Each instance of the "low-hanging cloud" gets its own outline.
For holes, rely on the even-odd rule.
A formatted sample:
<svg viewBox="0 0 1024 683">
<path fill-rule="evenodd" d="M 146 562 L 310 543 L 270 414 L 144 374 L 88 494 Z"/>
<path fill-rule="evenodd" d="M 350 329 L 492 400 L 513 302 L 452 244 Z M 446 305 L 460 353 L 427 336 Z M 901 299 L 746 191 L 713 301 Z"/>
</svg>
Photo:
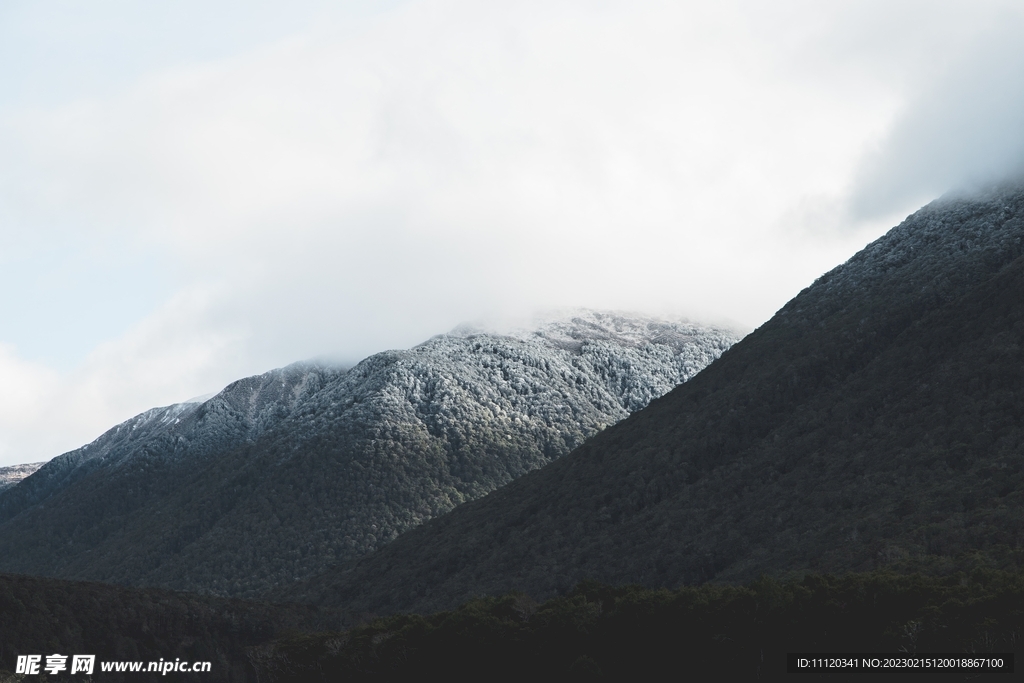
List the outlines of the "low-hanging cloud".
<svg viewBox="0 0 1024 683">
<path fill-rule="evenodd" d="M 1007 3 L 896 3 L 696 3 L 558 2 L 480 3 L 447 0 L 405 4 L 354 29 L 325 24 L 225 59 L 164 69 L 112 94 L 44 107 L 7 107 L 0 112 L 0 245 L 63 243 L 69 236 L 110 246 L 109 258 L 145 262 L 157 253 L 171 292 L 146 313 L 86 352 L 74 369 L 59 373 L 9 346 L 0 357 L 0 383 L 33 391 L 31 407 L 0 416 L 0 462 L 35 461 L 80 444 L 138 411 L 218 389 L 232 379 L 316 355 L 352 362 L 378 350 L 409 346 L 469 319 L 558 307 L 639 308 L 757 325 L 802 287 L 887 227 L 888 219 L 949 178 L 923 162 L 904 130 L 933 91 L 939 101 L 988 57 L 958 46 L 950 69 L 920 66 L 939 35 L 956 35 L 956 46 L 973 45 Z M 995 76 L 977 85 L 989 121 L 1013 122 Z M 1004 77 L 1011 78 L 1022 53 L 1005 40 Z M 934 138 L 974 110 L 936 120 Z M 877 35 L 906 36 L 900 44 L 868 39 Z M 976 144 L 991 145 L 979 126 Z"/>
<path fill-rule="evenodd" d="M 947 191 L 966 189 L 1020 175 L 1024 168 L 1024 49 L 1020 40 L 1024 27 L 1024 19 L 1019 12 L 1002 12 L 992 19 L 999 21 L 975 37 L 967 49 L 948 56 L 950 64 L 920 84 L 888 133 L 865 158 L 856 177 L 850 203 L 856 215 L 866 217 L 882 214 L 924 202 Z"/>
</svg>

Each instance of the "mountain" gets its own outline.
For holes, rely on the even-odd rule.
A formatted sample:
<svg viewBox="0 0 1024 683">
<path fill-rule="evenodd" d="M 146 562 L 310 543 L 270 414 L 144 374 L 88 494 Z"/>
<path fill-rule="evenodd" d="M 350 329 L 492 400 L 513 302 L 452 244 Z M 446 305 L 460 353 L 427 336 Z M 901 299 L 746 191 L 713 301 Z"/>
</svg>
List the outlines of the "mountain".
<svg viewBox="0 0 1024 683">
<path fill-rule="evenodd" d="M 464 327 L 408 350 L 375 354 L 348 370 L 303 363 L 236 382 L 211 399 L 150 410 L 110 430 L 90 445 L 60 456 L 0 496 L 0 571 L 246 596 L 307 577 L 380 548 L 406 530 L 565 455 L 589 437 L 696 374 L 738 338 L 734 332 L 690 323 L 618 314 L 580 312 L 567 318 L 550 320 L 535 328 L 496 334 Z"/>
<path fill-rule="evenodd" d="M 523 591 L 538 599 L 564 592 L 583 579 L 668 587 L 811 571 L 834 572 L 887 568 L 942 573 L 977 565 L 1019 570 L 1024 558 L 1024 188 L 1002 186 L 971 196 L 947 196 L 926 206 L 842 265 L 825 274 L 696 377 L 588 441 L 570 455 L 411 531 L 372 555 L 296 585 L 285 596 L 380 613 L 445 609 L 474 596 Z"/>
<path fill-rule="evenodd" d="M 38 463 L 28 463 L 4 467 L 0 467 L 0 492 L 13 486 L 43 466 L 46 463 L 40 462 Z"/>
</svg>

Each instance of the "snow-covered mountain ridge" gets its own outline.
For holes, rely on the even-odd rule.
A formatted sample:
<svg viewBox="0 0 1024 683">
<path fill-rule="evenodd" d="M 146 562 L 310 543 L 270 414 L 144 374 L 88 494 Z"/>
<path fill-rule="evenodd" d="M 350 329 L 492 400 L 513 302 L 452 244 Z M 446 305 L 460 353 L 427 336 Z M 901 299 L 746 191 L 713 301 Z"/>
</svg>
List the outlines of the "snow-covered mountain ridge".
<svg viewBox="0 0 1024 683">
<path fill-rule="evenodd" d="M 1024 196 L 1018 183 L 999 184 L 968 195 L 952 193 L 930 203 L 866 247 L 844 263 L 823 275 L 804 291 L 814 295 L 811 301 L 795 299 L 781 310 L 788 315 L 804 312 L 828 302 L 830 308 L 814 311 L 818 316 L 836 313 L 835 306 L 848 306 L 851 299 L 859 303 L 878 297 L 886 300 L 899 299 L 929 305 L 960 295 L 980 270 L 986 272 L 1006 264 L 1024 253 L 1024 240 L 1021 233 L 1021 216 L 1024 211 Z"/>
<path fill-rule="evenodd" d="M 375 354 L 348 370 L 309 363 L 297 364 L 234 383 L 209 400 L 150 410 L 114 428 L 89 445 L 58 457 L 0 497 L 0 570 L 244 594 L 319 571 L 328 564 L 361 556 L 383 545 L 407 529 L 486 493 L 569 452 L 591 435 L 620 420 L 698 372 L 739 338 L 734 331 L 679 321 L 584 311 L 523 332 L 498 334 L 462 327 L 411 349 Z"/>
</svg>

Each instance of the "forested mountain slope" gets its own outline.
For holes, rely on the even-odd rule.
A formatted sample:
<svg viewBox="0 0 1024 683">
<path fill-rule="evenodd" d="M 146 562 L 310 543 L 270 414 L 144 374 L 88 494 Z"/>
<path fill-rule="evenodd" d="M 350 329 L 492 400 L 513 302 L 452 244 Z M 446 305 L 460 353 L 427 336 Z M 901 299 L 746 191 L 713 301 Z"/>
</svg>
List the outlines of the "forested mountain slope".
<svg viewBox="0 0 1024 683">
<path fill-rule="evenodd" d="M 522 590 L 539 599 L 570 588 L 581 579 L 660 586 L 755 578 L 762 573 L 863 570 L 886 566 L 939 572 L 974 563 L 1019 569 L 1024 555 L 1024 196 L 1020 186 L 1005 186 L 969 197 L 947 197 L 930 204 L 808 288 L 699 375 L 561 459 L 409 533 L 377 553 L 292 588 L 288 596 L 378 612 L 448 608 L 473 595 Z"/>
<path fill-rule="evenodd" d="M 59 457 L 0 496 L 0 570 L 246 596 L 303 578 L 383 546 L 404 531 L 498 487 L 569 452 L 588 437 L 696 374 L 738 338 L 728 330 L 634 316 L 582 312 L 531 331 L 500 335 L 464 329 L 436 337 L 411 350 L 378 353 L 346 371 L 303 363 L 237 382 L 207 401 L 151 410 L 111 430 L 90 445 Z"/>
</svg>

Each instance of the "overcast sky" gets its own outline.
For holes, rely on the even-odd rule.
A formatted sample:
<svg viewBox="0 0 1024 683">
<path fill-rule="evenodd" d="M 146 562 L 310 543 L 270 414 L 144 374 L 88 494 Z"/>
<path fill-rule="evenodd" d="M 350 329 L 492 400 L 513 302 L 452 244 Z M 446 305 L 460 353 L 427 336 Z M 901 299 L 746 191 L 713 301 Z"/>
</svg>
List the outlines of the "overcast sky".
<svg viewBox="0 0 1024 683">
<path fill-rule="evenodd" d="M 62 1 L 4 0 L 0 5 L 0 465 L 43 460 L 80 445 L 142 410 L 214 391 L 234 379 L 316 356 L 351 362 L 386 348 L 406 348 L 468 320 L 570 306 L 647 311 L 756 327 L 803 287 L 947 189 L 1016 172 L 1024 154 L 1024 4 L 1014 1 L 831 2 L 443 1 Z"/>
</svg>

